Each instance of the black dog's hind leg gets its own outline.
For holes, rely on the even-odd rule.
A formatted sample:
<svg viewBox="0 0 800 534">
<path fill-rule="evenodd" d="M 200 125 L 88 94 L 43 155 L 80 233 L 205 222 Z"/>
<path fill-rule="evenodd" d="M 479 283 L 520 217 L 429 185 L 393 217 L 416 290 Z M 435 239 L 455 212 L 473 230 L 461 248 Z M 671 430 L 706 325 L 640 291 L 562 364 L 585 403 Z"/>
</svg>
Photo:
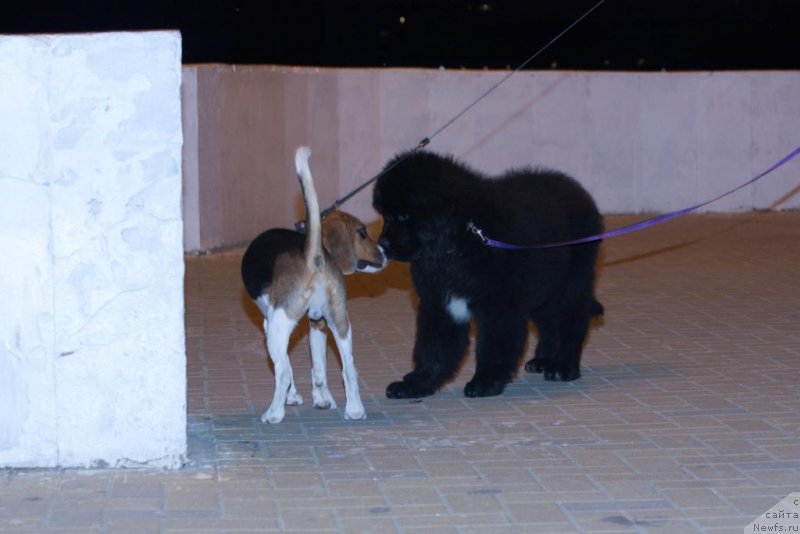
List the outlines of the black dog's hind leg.
<svg viewBox="0 0 800 534">
<path fill-rule="evenodd" d="M 464 393 L 466 397 L 483 397 L 500 395 L 511 380 L 516 369 L 528 334 L 528 323 L 524 313 L 505 313 L 497 312 L 478 319 L 478 328 L 476 352 L 477 365 L 475 375 L 465 386 Z"/>
<path fill-rule="evenodd" d="M 581 378 L 580 363 L 584 342 L 589 328 L 590 320 L 587 306 L 578 306 L 574 308 L 565 310 L 560 327 L 560 346 L 552 373 L 545 373 L 545 380 L 556 380 L 569 381 Z"/>
<path fill-rule="evenodd" d="M 415 368 L 400 381 L 392 383 L 386 389 L 387 398 L 417 398 L 433 395 L 441 385 L 455 374 L 463 357 L 469 341 L 469 321 L 456 322 L 446 310 L 442 303 L 421 301 L 417 320 L 417 331 L 413 356 Z"/>
<path fill-rule="evenodd" d="M 559 317 L 550 315 L 533 314 L 531 318 L 536 325 L 538 333 L 538 339 L 535 350 L 535 356 L 525 364 L 525 370 L 530 373 L 544 373 L 546 380 L 555 380 L 555 367 L 561 343 L 561 338 L 559 330 Z"/>
<path fill-rule="evenodd" d="M 544 379 L 548 381 L 572 381 L 581 377 L 580 362 L 583 345 L 587 335 L 592 315 L 597 315 L 598 309 L 602 314 L 602 306 L 592 298 L 589 302 L 585 300 L 572 304 L 549 315 L 538 314 L 533 319 L 539 331 L 539 339 L 535 352 L 535 357 L 524 364 L 527 372 L 544 374 Z"/>
<path fill-rule="evenodd" d="M 557 297 L 532 313 L 532 318 L 539 330 L 539 341 L 537 345 L 534 358 L 526 363 L 525 368 L 527 372 L 544 373 L 544 379 L 550 381 L 569 381 L 581 378 L 580 363 L 583 346 L 589 328 L 591 316 L 603 315 L 603 306 L 593 297 L 593 287 L 597 254 L 597 243 L 573 248 L 571 263 L 565 279 L 566 283 L 562 291 L 556 292 Z"/>
</svg>

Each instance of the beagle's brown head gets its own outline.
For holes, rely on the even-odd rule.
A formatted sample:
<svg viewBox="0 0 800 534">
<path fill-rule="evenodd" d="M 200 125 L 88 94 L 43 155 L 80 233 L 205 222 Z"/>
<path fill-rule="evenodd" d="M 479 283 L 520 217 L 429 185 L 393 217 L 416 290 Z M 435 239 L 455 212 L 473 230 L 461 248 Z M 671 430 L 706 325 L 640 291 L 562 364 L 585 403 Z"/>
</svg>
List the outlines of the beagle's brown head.
<svg viewBox="0 0 800 534">
<path fill-rule="evenodd" d="M 363 223 L 355 217 L 347 213 L 339 211 L 333 211 L 322 222 L 322 237 L 323 245 L 343 274 L 351 274 L 357 271 L 371 273 L 379 271 L 385 266 L 387 261 L 384 253 L 380 246 L 370 238 Z"/>
</svg>

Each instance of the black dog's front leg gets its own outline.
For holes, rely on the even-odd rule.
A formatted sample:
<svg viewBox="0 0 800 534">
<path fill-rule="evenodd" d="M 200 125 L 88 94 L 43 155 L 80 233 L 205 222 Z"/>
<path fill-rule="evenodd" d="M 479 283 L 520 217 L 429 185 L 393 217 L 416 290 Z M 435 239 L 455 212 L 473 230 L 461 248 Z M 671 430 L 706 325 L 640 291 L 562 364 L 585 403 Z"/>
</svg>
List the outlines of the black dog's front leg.
<svg viewBox="0 0 800 534">
<path fill-rule="evenodd" d="M 477 365 L 475 375 L 465 386 L 464 393 L 466 397 L 483 397 L 500 395 L 511 380 L 519 362 L 528 334 L 528 321 L 524 315 L 506 311 L 498 310 L 493 313 L 485 313 L 482 317 L 478 317 L 478 334 L 476 352 Z"/>
<path fill-rule="evenodd" d="M 455 374 L 463 357 L 469 341 L 469 321 L 455 322 L 444 307 L 444 302 L 432 302 L 424 299 L 420 304 L 417 322 L 417 331 L 413 356 L 415 369 L 403 377 L 402 381 L 391 383 L 386 390 L 387 398 L 418 398 L 431 395 L 437 391 L 441 385 Z"/>
</svg>

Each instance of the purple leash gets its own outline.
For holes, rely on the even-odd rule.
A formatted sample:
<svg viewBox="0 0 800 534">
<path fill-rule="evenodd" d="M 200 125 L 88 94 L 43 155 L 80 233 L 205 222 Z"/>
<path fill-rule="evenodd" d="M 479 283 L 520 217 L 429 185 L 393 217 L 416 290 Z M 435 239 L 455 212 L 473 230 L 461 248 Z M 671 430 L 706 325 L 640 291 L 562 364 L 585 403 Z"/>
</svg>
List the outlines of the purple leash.
<svg viewBox="0 0 800 534">
<path fill-rule="evenodd" d="M 617 236 L 647 228 L 684 215 L 717 201 L 737 191 L 752 184 L 763 177 L 786 164 L 800 153 L 800 145 L 798 147 L 769 168 L 748 181 L 731 190 L 712 199 L 693 206 L 657 216 L 640 222 L 614 229 L 603 233 L 581 238 L 551 243 L 535 245 L 519 245 L 507 243 L 490 238 L 484 235 L 481 229 L 476 226 L 472 221 L 468 222 L 467 229 L 477 236 L 486 245 L 491 247 L 512 250 L 552 248 L 587 243 Z"/>
</svg>

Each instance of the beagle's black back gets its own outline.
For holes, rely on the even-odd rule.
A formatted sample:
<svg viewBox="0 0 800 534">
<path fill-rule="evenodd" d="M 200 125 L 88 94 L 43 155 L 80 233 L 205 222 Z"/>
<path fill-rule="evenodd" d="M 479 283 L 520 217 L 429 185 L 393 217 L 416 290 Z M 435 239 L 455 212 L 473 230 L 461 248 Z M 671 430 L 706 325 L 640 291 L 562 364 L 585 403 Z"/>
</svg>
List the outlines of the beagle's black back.
<svg viewBox="0 0 800 534">
<path fill-rule="evenodd" d="M 304 253 L 305 235 L 292 230 L 278 228 L 265 231 L 253 240 L 247 249 L 242 259 L 241 272 L 244 285 L 251 298 L 255 300 L 268 290 L 272 283 L 276 259 L 281 255 L 287 253 L 296 253 L 302 257 Z"/>
</svg>

